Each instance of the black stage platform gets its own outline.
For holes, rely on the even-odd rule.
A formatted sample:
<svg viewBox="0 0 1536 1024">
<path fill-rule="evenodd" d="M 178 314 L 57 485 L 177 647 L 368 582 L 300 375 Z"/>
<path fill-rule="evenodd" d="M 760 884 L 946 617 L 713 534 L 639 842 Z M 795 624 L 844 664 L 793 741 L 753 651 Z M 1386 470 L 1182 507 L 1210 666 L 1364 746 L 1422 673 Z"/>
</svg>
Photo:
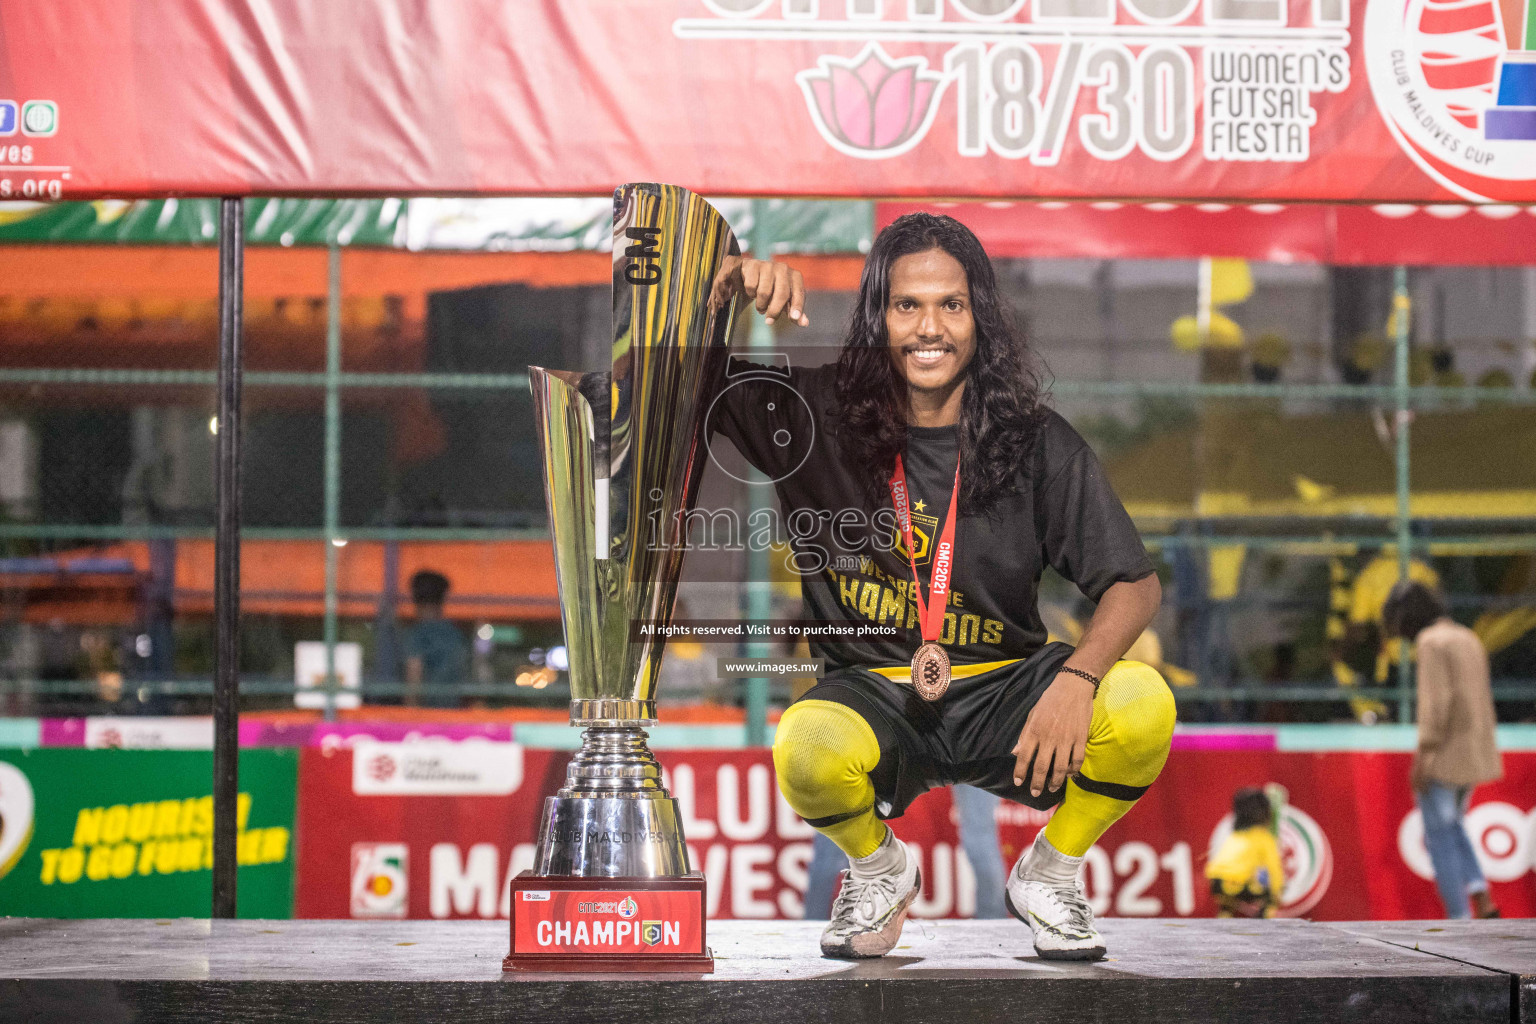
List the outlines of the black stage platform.
<svg viewBox="0 0 1536 1024">
<path fill-rule="evenodd" d="M 1536 921 L 1319 924 L 1295 921 L 1103 921 L 1112 959 L 1095 965 L 1048 963 L 1033 957 L 1026 929 L 1014 922 L 909 922 L 898 950 L 882 960 L 846 964 L 817 956 L 818 924 L 797 922 L 717 922 L 708 931 L 718 964 L 713 976 L 502 975 L 509 937 L 506 922 L 205 921 L 0 919 L 0 1022 L 427 1022 L 729 1022 L 976 1024 L 986 1021 L 1111 1022 L 1461 1022 L 1536 1022 Z"/>
<path fill-rule="evenodd" d="M 1511 1013 L 1510 1020 L 1536 1024 L 1536 921 L 1519 920 L 1504 922 L 1373 922 L 1335 925 L 1354 934 L 1386 941 L 1404 947 L 1505 973 L 1510 976 L 1516 988 L 1516 1012 Z"/>
</svg>

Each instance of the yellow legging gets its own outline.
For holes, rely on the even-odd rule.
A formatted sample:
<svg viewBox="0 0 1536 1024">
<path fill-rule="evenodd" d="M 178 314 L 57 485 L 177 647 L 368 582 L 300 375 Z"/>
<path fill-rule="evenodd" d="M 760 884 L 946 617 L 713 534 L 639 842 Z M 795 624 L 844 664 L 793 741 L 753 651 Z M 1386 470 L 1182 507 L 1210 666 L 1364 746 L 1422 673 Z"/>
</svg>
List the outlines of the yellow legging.
<svg viewBox="0 0 1536 1024">
<path fill-rule="evenodd" d="M 1044 829 L 1049 843 L 1063 854 L 1081 857 L 1116 820 L 1125 814 L 1159 774 L 1168 756 L 1175 717 L 1175 701 L 1159 672 L 1140 662 L 1120 661 L 1106 674 L 1095 697 L 1081 776 L 1068 780 L 1062 803 Z M 879 743 L 871 726 L 853 709 L 832 701 L 802 700 L 786 710 L 778 726 L 773 753 L 780 790 L 791 807 L 853 858 L 872 854 L 884 838 L 888 827 L 874 815 L 874 791 L 870 776 L 880 760 Z"/>
</svg>

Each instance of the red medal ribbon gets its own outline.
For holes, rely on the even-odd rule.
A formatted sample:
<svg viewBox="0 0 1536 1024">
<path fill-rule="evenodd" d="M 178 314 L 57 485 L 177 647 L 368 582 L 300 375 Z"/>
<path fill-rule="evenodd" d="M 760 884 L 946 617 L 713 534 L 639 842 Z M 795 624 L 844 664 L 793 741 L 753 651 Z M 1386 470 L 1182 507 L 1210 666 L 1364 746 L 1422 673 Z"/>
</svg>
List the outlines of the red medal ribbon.
<svg viewBox="0 0 1536 1024">
<path fill-rule="evenodd" d="M 960 481 L 960 469 L 958 458 L 952 496 L 934 555 L 929 597 L 926 605 L 922 593 L 922 586 L 915 561 L 915 544 L 908 504 L 908 487 L 902 459 L 898 453 L 889 483 L 894 506 L 907 550 L 914 583 L 913 597 L 917 607 L 922 640 L 926 643 L 937 642 L 941 633 L 947 596 L 953 571 L 954 539 Z"/>
</svg>

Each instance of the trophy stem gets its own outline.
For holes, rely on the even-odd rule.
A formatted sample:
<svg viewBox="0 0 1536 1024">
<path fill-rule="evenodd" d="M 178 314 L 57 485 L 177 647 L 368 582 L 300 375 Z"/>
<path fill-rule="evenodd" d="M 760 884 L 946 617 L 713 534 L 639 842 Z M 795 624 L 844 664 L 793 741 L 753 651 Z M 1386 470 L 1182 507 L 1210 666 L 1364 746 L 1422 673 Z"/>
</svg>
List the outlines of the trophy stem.
<svg viewBox="0 0 1536 1024">
<path fill-rule="evenodd" d="M 533 874 L 590 877 L 674 877 L 689 874 L 690 866 L 676 801 L 668 795 L 662 783 L 662 769 L 647 745 L 645 730 L 632 726 L 587 728 L 582 734 L 583 744 L 567 766 L 566 785 L 545 802 Z"/>
<path fill-rule="evenodd" d="M 588 728 L 582 732 L 583 744 L 568 765 L 565 786 L 557 794 L 561 798 L 627 797 L 645 799 L 668 799 L 662 783 L 662 768 L 646 744 L 647 732 L 637 727 Z"/>
<path fill-rule="evenodd" d="M 636 699 L 594 698 L 572 700 L 570 706 L 570 723 L 577 726 L 588 727 L 642 727 L 657 724 L 655 700 Z"/>
</svg>

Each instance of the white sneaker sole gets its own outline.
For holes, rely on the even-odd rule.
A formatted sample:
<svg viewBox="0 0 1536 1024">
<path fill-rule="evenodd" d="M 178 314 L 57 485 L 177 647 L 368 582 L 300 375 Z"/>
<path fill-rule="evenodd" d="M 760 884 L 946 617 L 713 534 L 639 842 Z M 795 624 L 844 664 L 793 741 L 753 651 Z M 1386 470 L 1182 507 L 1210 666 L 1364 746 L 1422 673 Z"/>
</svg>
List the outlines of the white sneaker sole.
<svg viewBox="0 0 1536 1024">
<path fill-rule="evenodd" d="M 1104 959 L 1107 952 L 1106 946 L 1102 944 L 1088 947 L 1065 949 L 1054 949 L 1042 948 L 1036 940 L 1034 947 L 1037 955 L 1042 959 L 1068 961 L 1095 961 Z M 1026 915 L 1020 912 L 1011 899 L 1011 894 L 1005 889 L 1005 907 L 1012 916 L 1030 928 L 1033 940 L 1036 925 L 1030 921 Z"/>
</svg>

